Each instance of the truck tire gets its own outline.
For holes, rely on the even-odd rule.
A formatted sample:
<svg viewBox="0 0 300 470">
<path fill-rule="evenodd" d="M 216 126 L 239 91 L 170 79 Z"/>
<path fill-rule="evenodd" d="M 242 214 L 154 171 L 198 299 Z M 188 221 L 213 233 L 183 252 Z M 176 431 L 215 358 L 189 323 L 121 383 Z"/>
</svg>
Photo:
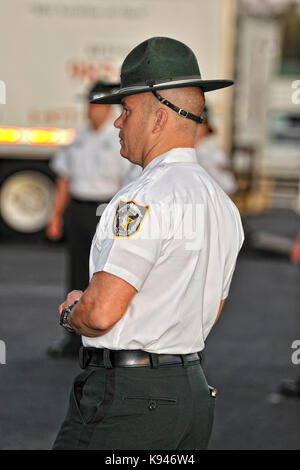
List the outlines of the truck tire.
<svg viewBox="0 0 300 470">
<path fill-rule="evenodd" d="M 22 161 L 24 162 L 8 162 L 1 164 L 0 191 L 0 234 L 3 236 L 11 236 L 14 238 L 34 238 L 41 237 L 45 238 L 45 228 L 51 208 L 53 196 L 54 185 L 52 172 L 48 170 L 48 166 L 46 162 L 35 162 L 31 163 Z"/>
</svg>

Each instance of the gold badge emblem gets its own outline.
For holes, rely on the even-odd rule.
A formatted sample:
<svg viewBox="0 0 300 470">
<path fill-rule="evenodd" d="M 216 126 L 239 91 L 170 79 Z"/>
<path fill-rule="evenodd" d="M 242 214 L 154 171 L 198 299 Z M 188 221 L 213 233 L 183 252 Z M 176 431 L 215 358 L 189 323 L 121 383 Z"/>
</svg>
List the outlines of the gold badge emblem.
<svg viewBox="0 0 300 470">
<path fill-rule="evenodd" d="M 132 235 L 138 231 L 143 220 L 146 214 L 149 209 L 149 205 L 141 205 L 133 201 L 124 201 L 120 200 L 118 204 L 113 224 L 113 232 L 116 237 L 128 237 Z"/>
</svg>

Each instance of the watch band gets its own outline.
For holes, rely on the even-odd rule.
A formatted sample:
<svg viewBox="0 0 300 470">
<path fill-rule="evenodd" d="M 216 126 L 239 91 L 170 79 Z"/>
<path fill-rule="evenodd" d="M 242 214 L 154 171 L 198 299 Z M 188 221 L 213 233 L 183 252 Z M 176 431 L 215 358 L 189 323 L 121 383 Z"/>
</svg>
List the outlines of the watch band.
<svg viewBox="0 0 300 470">
<path fill-rule="evenodd" d="M 78 300 L 75 300 L 74 303 L 64 308 L 60 316 L 59 324 L 63 327 L 70 332 L 74 332 L 74 330 L 69 326 L 68 321 L 69 315 L 74 306 L 78 303 Z"/>
</svg>

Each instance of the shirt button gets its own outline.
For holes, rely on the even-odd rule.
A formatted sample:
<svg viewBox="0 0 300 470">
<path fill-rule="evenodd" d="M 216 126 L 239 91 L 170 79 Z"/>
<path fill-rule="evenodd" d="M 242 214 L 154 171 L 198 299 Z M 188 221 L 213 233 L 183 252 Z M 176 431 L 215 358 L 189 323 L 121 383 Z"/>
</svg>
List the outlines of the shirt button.
<svg viewBox="0 0 300 470">
<path fill-rule="evenodd" d="M 148 409 L 152 411 L 152 410 L 156 409 L 157 405 L 156 401 L 150 400 L 148 402 Z"/>
</svg>

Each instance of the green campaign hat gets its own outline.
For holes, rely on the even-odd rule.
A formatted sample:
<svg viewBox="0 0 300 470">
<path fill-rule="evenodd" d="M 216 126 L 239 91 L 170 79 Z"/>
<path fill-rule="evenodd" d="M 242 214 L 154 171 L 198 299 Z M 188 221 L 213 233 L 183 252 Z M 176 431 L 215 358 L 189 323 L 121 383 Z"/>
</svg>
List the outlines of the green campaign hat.
<svg viewBox="0 0 300 470">
<path fill-rule="evenodd" d="M 153 37 L 143 42 L 134 48 L 127 56 L 122 64 L 121 73 L 121 81 L 120 88 L 108 94 L 100 93 L 95 93 L 91 102 L 97 104 L 115 104 L 120 103 L 123 98 L 130 95 L 158 90 L 186 87 L 199 87 L 205 92 L 211 91 L 227 87 L 233 84 L 233 80 L 202 80 L 196 56 L 190 48 L 183 43 L 174 39 L 163 37 Z"/>
</svg>

